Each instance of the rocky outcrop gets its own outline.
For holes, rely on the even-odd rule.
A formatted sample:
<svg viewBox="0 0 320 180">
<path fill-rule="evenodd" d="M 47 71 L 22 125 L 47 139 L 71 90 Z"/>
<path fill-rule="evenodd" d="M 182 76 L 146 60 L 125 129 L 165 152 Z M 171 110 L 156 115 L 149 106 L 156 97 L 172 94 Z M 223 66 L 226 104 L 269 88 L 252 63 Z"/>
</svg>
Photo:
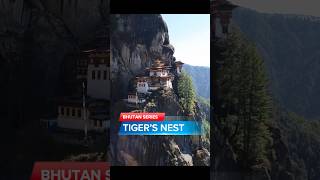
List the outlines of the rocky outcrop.
<svg viewBox="0 0 320 180">
<path fill-rule="evenodd" d="M 194 148 L 198 147 L 197 142 L 197 138 L 188 136 L 118 136 L 116 131 L 114 131 L 111 137 L 111 148 L 113 164 L 120 165 L 136 166 L 139 165 L 149 165 L 156 166 L 154 165 L 167 166 L 191 166 L 195 164 L 193 162 L 194 158 Z M 179 104 L 176 96 L 173 91 L 160 91 L 155 93 L 148 99 L 149 103 L 146 104 L 146 106 L 141 108 L 148 112 L 166 112 L 167 115 L 181 115 L 182 110 Z M 195 158 L 198 164 L 202 166 L 208 165 L 209 161 L 209 152 L 205 151 L 202 155 L 198 154 Z M 123 105 L 117 105 L 117 112 L 126 112 L 130 109 Z M 118 127 L 117 117 L 114 123 L 114 127 Z"/>
<path fill-rule="evenodd" d="M 193 159 L 194 165 L 199 166 L 210 166 L 210 153 L 207 149 L 203 148 L 196 150 L 194 154 L 194 158 Z"/>
<path fill-rule="evenodd" d="M 111 26 L 113 30 L 111 36 L 111 54 L 112 58 L 111 65 L 112 81 L 114 82 L 112 88 L 114 93 L 113 98 L 117 99 L 126 97 L 130 82 L 131 79 L 136 75 L 143 72 L 144 68 L 150 66 L 156 58 L 162 57 L 172 62 L 174 61 L 173 54 L 175 49 L 170 44 L 167 26 L 166 24 L 160 15 L 111 15 Z"/>
<path fill-rule="evenodd" d="M 177 145 L 173 139 L 172 139 L 166 144 L 164 144 L 164 148 L 167 150 L 167 154 L 168 158 L 167 160 L 166 165 L 177 166 L 193 166 L 193 162 L 192 157 L 190 154 L 186 154 L 182 153 L 178 145 Z"/>
</svg>

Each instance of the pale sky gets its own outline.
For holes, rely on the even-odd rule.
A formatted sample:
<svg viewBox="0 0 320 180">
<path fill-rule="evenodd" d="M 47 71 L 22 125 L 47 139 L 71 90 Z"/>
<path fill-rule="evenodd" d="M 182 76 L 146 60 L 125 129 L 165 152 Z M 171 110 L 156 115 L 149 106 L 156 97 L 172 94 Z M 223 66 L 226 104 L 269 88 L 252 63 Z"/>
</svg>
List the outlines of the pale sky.
<svg viewBox="0 0 320 180">
<path fill-rule="evenodd" d="M 257 10 L 262 12 L 275 13 L 290 14 L 305 15 L 309 15 L 316 16 L 320 17 L 320 1 L 318 0 L 230 0 L 230 2 L 232 2 L 241 6 L 246 7 Z"/>
<path fill-rule="evenodd" d="M 170 44 L 174 45 L 175 51 L 174 55 L 177 60 L 184 62 L 184 63 L 196 66 L 210 66 L 210 14 L 162 14 L 163 18 L 167 24 L 169 33 Z"/>
</svg>

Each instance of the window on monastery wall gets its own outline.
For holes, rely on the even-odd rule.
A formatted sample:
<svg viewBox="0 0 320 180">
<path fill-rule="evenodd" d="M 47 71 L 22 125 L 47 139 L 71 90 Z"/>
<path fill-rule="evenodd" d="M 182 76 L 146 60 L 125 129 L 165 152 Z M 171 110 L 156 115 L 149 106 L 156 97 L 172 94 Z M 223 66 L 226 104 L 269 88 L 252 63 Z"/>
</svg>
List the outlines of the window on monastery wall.
<svg viewBox="0 0 320 180">
<path fill-rule="evenodd" d="M 97 79 L 100 80 L 101 76 L 101 71 L 99 69 L 97 72 Z"/>
<path fill-rule="evenodd" d="M 60 114 L 63 115 L 64 115 L 64 107 L 60 107 Z"/>
<path fill-rule="evenodd" d="M 92 79 L 95 80 L 95 71 L 93 69 L 92 74 Z"/>
<path fill-rule="evenodd" d="M 78 109 L 77 112 L 78 117 L 81 117 L 81 109 Z"/>
<path fill-rule="evenodd" d="M 102 124 L 100 120 L 95 120 L 95 127 L 102 127 L 102 125 L 100 124 Z"/>
<path fill-rule="evenodd" d="M 107 78 L 107 72 L 108 71 L 104 70 L 103 75 L 103 79 L 106 80 Z"/>
<path fill-rule="evenodd" d="M 72 108 L 72 116 L 75 116 L 75 110 L 76 109 Z"/>
<path fill-rule="evenodd" d="M 66 115 L 69 116 L 70 114 L 70 109 L 68 108 L 66 108 Z"/>
</svg>

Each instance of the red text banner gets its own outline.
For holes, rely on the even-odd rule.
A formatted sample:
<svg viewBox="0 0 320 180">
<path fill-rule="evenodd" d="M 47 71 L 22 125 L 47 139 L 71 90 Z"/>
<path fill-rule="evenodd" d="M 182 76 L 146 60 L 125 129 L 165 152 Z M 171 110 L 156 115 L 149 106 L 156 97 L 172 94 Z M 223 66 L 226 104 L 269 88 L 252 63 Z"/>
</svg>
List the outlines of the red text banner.
<svg viewBox="0 0 320 180">
<path fill-rule="evenodd" d="M 110 165 L 105 162 L 36 162 L 32 171 L 31 180 L 110 180 Z"/>
<path fill-rule="evenodd" d="M 121 113 L 119 118 L 120 122 L 124 122 L 139 121 L 164 121 L 165 117 L 165 113 Z"/>
</svg>

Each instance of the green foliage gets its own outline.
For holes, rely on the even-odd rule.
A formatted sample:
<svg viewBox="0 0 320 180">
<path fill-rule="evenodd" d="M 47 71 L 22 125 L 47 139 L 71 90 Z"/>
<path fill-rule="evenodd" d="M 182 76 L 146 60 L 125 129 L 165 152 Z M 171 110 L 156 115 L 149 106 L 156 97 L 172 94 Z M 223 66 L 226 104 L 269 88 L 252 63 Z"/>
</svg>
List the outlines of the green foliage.
<svg viewBox="0 0 320 180">
<path fill-rule="evenodd" d="M 156 112 L 157 110 L 157 106 L 154 101 L 154 99 L 151 100 L 151 101 L 146 104 L 143 111 L 146 112 Z"/>
<path fill-rule="evenodd" d="M 318 180 L 320 177 L 320 155 L 319 151 L 320 147 L 320 124 L 319 120 L 308 120 L 292 112 L 287 112 L 281 108 L 276 114 L 276 121 L 283 135 L 283 138 L 287 145 L 290 152 L 291 160 L 295 163 L 298 170 L 298 175 L 304 177 L 303 179 Z"/>
<path fill-rule="evenodd" d="M 320 23 L 319 18 L 296 15 L 266 14 L 242 8 L 238 8 L 234 13 L 233 19 L 240 28 L 243 33 L 249 38 L 256 43 L 267 65 L 271 88 L 274 96 L 282 107 L 310 119 L 319 118 L 320 114 L 319 108 L 320 104 L 320 79 L 319 77 L 320 65 L 319 61 L 320 57 L 319 45 L 320 33 Z"/>
<path fill-rule="evenodd" d="M 205 99 L 205 98 L 201 96 L 197 96 L 197 102 L 198 102 L 206 106 L 209 106 L 210 108 L 210 99 Z"/>
<path fill-rule="evenodd" d="M 178 80 L 178 90 L 179 102 L 180 104 L 183 108 L 185 113 L 192 114 L 194 114 L 195 103 L 196 101 L 196 96 L 192 81 L 191 77 L 187 74 L 184 72 L 182 72 Z"/>
<path fill-rule="evenodd" d="M 184 71 L 191 76 L 195 89 L 197 95 L 207 99 L 211 98 L 210 97 L 210 69 L 209 67 L 197 66 L 193 66 L 186 64 L 184 64 L 183 67 L 183 71 Z"/>
<path fill-rule="evenodd" d="M 205 141 L 209 141 L 210 139 L 210 124 L 209 120 L 205 119 L 206 120 L 202 120 L 202 126 L 203 134 L 203 138 Z"/>
<path fill-rule="evenodd" d="M 267 159 L 267 149 L 270 144 L 271 136 L 267 126 L 270 116 L 270 98 L 267 92 L 267 80 L 263 62 L 257 53 L 255 46 L 242 37 L 237 31 L 230 35 L 223 45 L 225 47 L 221 54 L 221 58 L 224 62 L 219 74 L 218 81 L 220 89 L 220 100 L 221 104 L 218 105 L 217 114 L 218 119 L 225 134 L 234 147 L 239 158 L 243 162 L 243 166 L 247 169 L 255 165 L 265 162 Z"/>
</svg>

